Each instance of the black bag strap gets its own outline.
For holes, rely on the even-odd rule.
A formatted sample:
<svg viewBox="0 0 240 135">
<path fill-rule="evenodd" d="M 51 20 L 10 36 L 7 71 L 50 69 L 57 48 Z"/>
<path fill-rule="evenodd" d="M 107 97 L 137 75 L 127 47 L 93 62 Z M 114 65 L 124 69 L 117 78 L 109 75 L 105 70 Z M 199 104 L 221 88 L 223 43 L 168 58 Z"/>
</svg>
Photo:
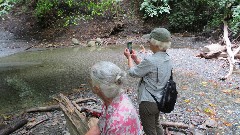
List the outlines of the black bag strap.
<svg viewBox="0 0 240 135">
<path fill-rule="evenodd" d="M 151 92 L 146 89 L 150 94 L 153 98 L 157 104 L 158 106 L 159 103 L 156 98 Z"/>
<path fill-rule="evenodd" d="M 151 92 L 146 89 L 150 94 L 153 98 L 158 105 L 160 102 L 158 102 L 156 98 Z M 173 75 L 172 70 L 171 68 L 171 74 L 170 79 L 168 80 L 173 80 L 173 76 L 172 75 Z"/>
<path fill-rule="evenodd" d="M 172 70 L 171 68 L 171 73 L 170 80 L 173 80 L 173 75 Z"/>
</svg>

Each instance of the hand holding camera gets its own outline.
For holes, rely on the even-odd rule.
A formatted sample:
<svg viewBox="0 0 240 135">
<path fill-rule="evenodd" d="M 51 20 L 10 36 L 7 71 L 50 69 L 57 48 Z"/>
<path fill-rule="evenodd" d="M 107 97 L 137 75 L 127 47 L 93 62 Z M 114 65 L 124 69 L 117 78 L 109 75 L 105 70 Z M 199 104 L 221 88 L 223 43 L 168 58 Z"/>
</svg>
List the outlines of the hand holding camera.
<svg viewBox="0 0 240 135">
<path fill-rule="evenodd" d="M 130 54 L 132 54 L 132 42 L 128 42 L 127 45 L 128 51 L 129 49 Z"/>
</svg>

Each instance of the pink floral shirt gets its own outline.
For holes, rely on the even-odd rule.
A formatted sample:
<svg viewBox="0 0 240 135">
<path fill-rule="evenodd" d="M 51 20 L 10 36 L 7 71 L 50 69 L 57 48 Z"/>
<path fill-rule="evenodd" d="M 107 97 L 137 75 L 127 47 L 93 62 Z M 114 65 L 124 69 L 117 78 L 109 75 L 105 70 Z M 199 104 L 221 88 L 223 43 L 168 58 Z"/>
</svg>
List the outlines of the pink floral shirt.
<svg viewBox="0 0 240 135">
<path fill-rule="evenodd" d="M 101 106 L 103 107 L 102 111 L 103 110 L 101 117 L 99 118 L 99 122 L 98 124 L 100 128 L 101 134 L 102 135 L 140 135 L 141 133 L 141 126 L 139 118 L 136 110 L 131 101 L 126 94 L 121 94 L 121 95 L 115 98 L 110 105 L 106 107 L 105 105 Z"/>
</svg>

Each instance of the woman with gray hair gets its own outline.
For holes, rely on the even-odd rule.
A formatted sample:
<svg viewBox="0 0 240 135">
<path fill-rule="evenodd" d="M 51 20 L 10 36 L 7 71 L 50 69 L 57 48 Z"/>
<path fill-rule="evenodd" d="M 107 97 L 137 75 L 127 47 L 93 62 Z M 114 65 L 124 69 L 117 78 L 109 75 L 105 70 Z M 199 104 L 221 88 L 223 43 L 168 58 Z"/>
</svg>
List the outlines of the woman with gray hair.
<svg viewBox="0 0 240 135">
<path fill-rule="evenodd" d="M 102 112 L 97 125 L 90 128 L 86 135 L 141 135 L 141 126 L 139 118 L 136 110 L 131 101 L 125 93 L 124 95 L 124 91 L 122 87 L 124 83 L 124 79 L 127 74 L 118 67 L 118 66 L 110 62 L 105 61 L 101 61 L 92 66 L 90 73 L 93 87 L 92 91 L 103 101 Z"/>
<path fill-rule="evenodd" d="M 171 74 L 172 67 L 169 55 L 166 52 L 167 49 L 170 48 L 171 42 L 171 34 L 167 29 L 163 28 L 155 28 L 150 34 L 143 36 L 149 39 L 149 45 L 150 49 L 153 53 L 152 55 L 147 57 L 142 60 L 138 58 L 135 50 L 132 50 L 132 55 L 126 47 L 124 54 L 128 58 L 129 76 L 141 78 L 138 88 L 138 94 L 139 112 L 144 132 L 148 135 L 162 135 L 164 134 L 162 126 L 161 126 L 159 117 L 161 112 L 158 109 L 157 104 L 151 94 L 154 95 L 159 102 L 162 96 L 161 94 L 165 85 L 169 79 Z M 133 62 L 137 63 L 135 66 Z"/>
</svg>

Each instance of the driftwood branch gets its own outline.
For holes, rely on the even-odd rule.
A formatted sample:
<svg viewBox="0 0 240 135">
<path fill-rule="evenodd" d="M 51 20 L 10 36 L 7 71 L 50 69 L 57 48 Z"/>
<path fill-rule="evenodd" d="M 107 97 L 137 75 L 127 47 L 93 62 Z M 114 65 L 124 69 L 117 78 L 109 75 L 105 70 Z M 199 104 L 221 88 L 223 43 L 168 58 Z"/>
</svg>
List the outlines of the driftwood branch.
<svg viewBox="0 0 240 135">
<path fill-rule="evenodd" d="M 221 53 L 221 51 L 219 51 L 219 52 L 207 54 L 208 53 L 201 53 L 195 57 L 202 57 L 200 58 L 210 59 L 219 57 Z"/>
<path fill-rule="evenodd" d="M 233 52 L 234 54 L 234 56 L 236 56 L 240 50 L 240 46 Z"/>
<path fill-rule="evenodd" d="M 27 124 L 28 120 L 26 119 L 20 119 L 22 120 L 15 121 L 14 124 L 9 125 L 5 126 L 7 127 L 1 130 L 0 131 L 0 135 L 8 135 L 12 133 L 22 127 L 26 124 Z"/>
<path fill-rule="evenodd" d="M 87 98 L 83 99 L 81 98 L 76 100 L 73 102 L 78 103 L 85 103 L 91 101 L 96 103 L 98 101 L 96 99 L 92 98 Z"/>
<path fill-rule="evenodd" d="M 48 118 L 41 120 L 33 124 L 26 127 L 27 130 L 29 130 L 42 123 L 50 119 Z"/>
<path fill-rule="evenodd" d="M 62 94 L 60 94 L 60 98 L 59 102 L 61 110 L 63 111 L 67 122 L 67 126 L 70 131 L 71 134 L 77 135 L 81 135 L 86 133 L 89 129 L 88 124 L 88 120 L 86 116 L 77 109 L 74 105 L 67 97 Z"/>
<path fill-rule="evenodd" d="M 226 46 L 223 46 L 219 44 L 213 44 L 205 46 L 204 47 L 202 50 L 201 48 L 202 52 L 196 57 L 207 58 L 205 59 L 220 58 L 225 58 L 228 60 L 229 64 L 229 70 L 227 74 L 223 77 L 222 76 L 221 80 L 225 80 L 229 78 L 229 76 L 231 76 L 236 66 L 236 59 L 240 59 L 240 52 L 239 54 L 240 49 L 240 45 L 234 44 L 232 44 L 229 38 L 229 31 L 228 26 L 226 21 L 223 21 L 224 25 L 223 30 L 224 30 L 223 37 L 223 41 L 225 41 Z"/>
<path fill-rule="evenodd" d="M 60 110 L 60 106 L 58 105 L 51 105 L 53 106 L 40 107 L 32 108 L 25 111 L 27 113 L 40 112 L 47 112 L 56 110 Z"/>
<path fill-rule="evenodd" d="M 170 134 L 169 129 L 170 127 L 174 128 L 185 129 L 190 129 L 190 131 L 189 131 L 191 135 L 193 135 L 193 131 L 191 130 L 195 127 L 192 125 L 188 125 L 183 123 L 175 122 L 162 122 L 161 125 L 166 128 L 166 133 L 169 134 Z"/>
<path fill-rule="evenodd" d="M 161 122 L 161 125 L 164 127 L 174 127 L 179 128 L 186 129 L 190 128 L 190 126 L 186 124 L 182 123 L 174 122 Z"/>
<path fill-rule="evenodd" d="M 61 110 L 60 106 L 58 105 L 50 105 L 52 106 L 39 107 L 31 108 L 24 111 L 27 113 L 42 112 L 48 112 L 57 110 Z M 92 98 L 88 98 L 84 99 L 80 98 L 81 99 L 78 99 L 74 101 L 73 100 L 74 105 L 76 106 L 75 104 L 80 103 L 85 103 L 91 101 L 96 103 L 97 101 L 96 99 Z"/>
<path fill-rule="evenodd" d="M 235 63 L 234 54 L 232 50 L 232 45 L 228 37 L 228 26 L 226 21 L 224 21 L 224 39 L 226 43 L 227 51 L 228 55 L 228 59 L 230 66 L 229 65 L 229 70 L 228 74 L 222 79 L 226 79 L 232 74 L 234 67 Z"/>
</svg>

